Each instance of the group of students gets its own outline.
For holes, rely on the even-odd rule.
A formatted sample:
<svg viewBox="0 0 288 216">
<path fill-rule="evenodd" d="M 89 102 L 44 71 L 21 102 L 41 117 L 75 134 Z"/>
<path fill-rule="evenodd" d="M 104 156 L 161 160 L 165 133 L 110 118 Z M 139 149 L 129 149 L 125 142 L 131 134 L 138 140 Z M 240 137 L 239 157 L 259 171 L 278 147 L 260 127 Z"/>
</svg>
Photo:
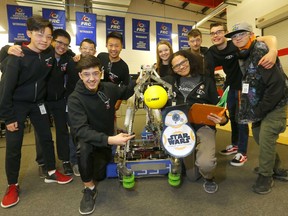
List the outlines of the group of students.
<svg viewBox="0 0 288 216">
<path fill-rule="evenodd" d="M 51 23 L 40 16 L 33 16 L 27 20 L 27 34 L 30 39 L 30 44 L 23 46 L 7 46 L 1 49 L 1 66 L 2 76 L 0 86 L 1 95 L 0 102 L 0 116 L 5 122 L 7 130 L 6 135 L 6 154 L 5 165 L 8 187 L 0 206 L 4 208 L 12 207 L 19 202 L 19 190 L 18 179 L 20 166 L 21 150 L 24 133 L 24 122 L 28 116 L 35 129 L 37 159 L 41 175 L 46 183 L 56 182 L 60 184 L 65 184 L 72 181 L 72 171 L 76 176 L 80 174 L 85 186 L 86 178 L 84 164 L 78 168 L 79 161 L 76 156 L 77 144 L 82 143 L 77 136 L 79 131 L 71 126 L 77 124 L 67 117 L 67 98 L 74 90 L 79 79 L 87 79 L 89 83 L 94 82 L 87 73 L 78 73 L 85 61 L 83 71 L 92 60 L 92 66 L 96 64 L 101 73 L 104 73 L 104 81 L 124 85 L 129 85 L 129 70 L 127 65 L 119 56 L 122 49 L 122 35 L 116 32 L 112 32 L 108 35 L 106 42 L 108 53 L 100 53 L 95 63 L 96 46 L 95 42 L 89 39 L 84 39 L 80 45 L 81 56 L 73 56 L 68 50 L 71 39 L 69 34 L 65 30 L 59 29 L 54 31 Z M 54 149 L 50 126 L 50 115 L 52 115 L 55 123 L 57 151 L 59 159 L 63 162 L 64 175 L 56 170 Z M 109 97 L 103 92 L 97 95 L 109 110 L 115 112 L 113 104 Z M 122 138 L 127 139 L 125 135 L 119 135 L 108 141 L 120 143 Z M 95 163 L 103 169 L 101 158 Z M 67 124 L 70 126 L 70 143 Z M 82 213 L 86 214 L 85 205 Z M 100 175 L 99 179 L 106 178 Z M 89 172 L 94 169 L 88 168 Z M 88 182 L 92 181 L 93 175 Z M 110 148 L 106 146 L 109 152 Z"/>
<path fill-rule="evenodd" d="M 287 91 L 288 85 L 286 76 L 277 57 L 277 46 L 275 37 L 269 36 L 256 38 L 250 24 L 243 22 L 234 25 L 230 34 L 225 24 L 218 22 L 210 24 L 210 32 L 211 40 L 214 45 L 209 48 L 201 47 L 202 35 L 198 29 L 192 29 L 188 34 L 188 40 L 191 49 L 174 53 L 170 43 L 166 41 L 159 42 L 157 46 L 157 71 L 163 79 L 171 83 L 177 95 L 177 103 L 201 103 L 216 104 L 218 100 L 213 99 L 216 90 L 215 83 L 210 86 L 210 80 L 214 78 L 214 70 L 216 66 L 222 66 L 226 75 L 225 86 L 229 86 L 229 91 L 227 99 L 227 106 L 232 130 L 231 144 L 218 153 L 225 155 L 237 154 L 229 163 L 234 166 L 242 166 L 247 160 L 248 127 L 248 123 L 252 123 L 252 128 L 254 139 L 260 146 L 259 167 L 254 168 L 258 178 L 252 188 L 254 192 L 261 194 L 269 193 L 273 185 L 273 178 L 281 180 L 288 181 L 288 171 L 280 168 L 280 159 L 275 150 L 278 137 L 280 133 L 285 131 L 286 127 Z M 206 192 L 213 193 L 219 188 L 213 178 L 213 172 L 216 166 L 215 148 L 215 127 L 200 125 L 193 125 L 197 135 L 196 160 L 195 164 L 199 167 L 200 173 L 205 180 L 203 187 Z M 191 161 L 192 154 L 183 159 L 188 179 L 191 166 L 185 161 Z M 225 123 L 224 119 L 213 119 L 215 123 Z M 206 127 L 205 137 L 201 137 L 201 131 Z M 206 131 L 209 127 L 213 130 L 214 134 Z M 200 56 L 200 60 L 196 60 L 196 56 Z M 198 69 L 194 68 L 197 61 Z M 172 74 L 169 79 L 166 74 Z M 203 152 L 208 155 L 203 156 Z"/>
<path fill-rule="evenodd" d="M 66 130 L 68 121 L 75 145 L 68 147 L 68 152 L 77 146 L 78 160 L 73 162 L 67 158 L 67 152 L 59 156 L 58 141 L 56 137 L 59 160 L 63 161 L 64 172 L 66 162 L 78 164 L 84 188 L 79 210 L 80 214 L 89 214 L 94 211 L 97 192 L 97 183 L 106 178 L 106 166 L 112 157 L 112 145 L 123 145 L 135 136 L 124 133 L 115 134 L 115 111 L 119 108 L 121 101 L 133 95 L 136 81 L 130 80 L 128 66 L 119 56 L 122 49 L 123 36 L 115 31 L 107 35 L 106 42 L 108 53 L 100 53 L 96 58 L 96 44 L 86 39 L 80 45 L 81 56 L 75 56 L 73 62 L 69 56 L 69 62 L 60 63 L 62 55 L 66 55 L 70 41 L 69 37 L 56 35 L 51 23 L 39 16 L 33 16 L 27 20 L 27 34 L 31 40 L 27 47 L 21 47 L 20 56 L 9 55 L 2 61 L 1 68 L 3 73 L 0 85 L 0 118 L 4 120 L 7 128 L 6 141 L 6 172 L 8 183 L 8 188 L 1 204 L 4 209 L 13 206 L 19 202 L 19 188 L 18 181 L 24 126 L 24 122 L 28 115 L 34 127 L 37 139 L 42 150 L 43 162 L 47 171 L 45 182 L 57 182 L 62 185 L 71 182 L 72 178 L 68 173 L 62 174 L 55 168 L 55 156 L 49 121 L 49 112 L 55 117 L 58 108 L 65 112 L 68 104 L 68 118 L 64 123 L 66 149 L 69 144 L 69 136 Z M 227 27 L 221 23 L 212 23 L 210 29 L 213 46 L 208 49 L 201 49 L 201 31 L 198 36 L 193 33 L 189 41 L 192 51 L 182 50 L 174 53 L 170 44 L 164 41 L 157 44 L 157 70 L 162 78 L 173 85 L 173 90 L 176 94 L 176 103 L 190 106 L 194 103 L 216 104 L 219 99 L 214 79 L 214 67 L 222 64 L 226 77 L 226 85 L 230 87 L 228 99 L 228 108 L 232 129 L 232 141 L 233 153 L 238 152 L 231 163 L 243 164 L 247 159 L 248 122 L 253 122 L 253 134 L 260 147 L 259 167 L 257 171 L 259 176 L 253 188 L 255 192 L 263 194 L 270 192 L 273 182 L 272 176 L 279 167 L 275 146 L 279 133 L 285 129 L 287 96 L 285 82 L 285 77 L 278 59 L 274 37 L 262 38 L 266 44 L 257 41 L 249 24 L 241 23 L 228 34 Z M 214 179 L 214 171 L 216 166 L 215 145 L 216 128 L 205 125 L 193 125 L 197 136 L 196 165 L 204 179 L 203 189 L 208 193 L 214 193 L 219 189 Z M 206 117 L 216 124 L 225 124 L 229 120 L 226 114 L 220 117 L 212 113 Z M 190 169 L 194 166 L 191 162 L 192 154 L 182 159 L 188 179 Z M 61 89 L 49 88 L 50 80 L 61 85 Z M 59 99 L 54 97 L 59 94 L 51 94 L 51 101 L 48 92 L 59 91 L 63 93 Z M 53 68 L 60 65 L 60 71 L 66 72 L 53 75 Z M 242 153 L 241 142 L 247 143 Z M 287 171 L 281 177 L 287 180 Z M 71 73 L 65 70 L 72 65 Z M 241 57 L 242 51 L 246 53 L 245 58 Z M 231 37 L 232 41 L 227 41 L 225 37 Z M 229 146 L 223 153 L 231 151 Z M 10 55 L 15 52 L 6 50 Z M 55 120 L 56 134 L 58 125 Z M 237 61 L 241 58 L 241 67 Z M 169 100 L 166 106 L 172 105 Z M 54 49 L 49 46 L 54 43 Z"/>
</svg>

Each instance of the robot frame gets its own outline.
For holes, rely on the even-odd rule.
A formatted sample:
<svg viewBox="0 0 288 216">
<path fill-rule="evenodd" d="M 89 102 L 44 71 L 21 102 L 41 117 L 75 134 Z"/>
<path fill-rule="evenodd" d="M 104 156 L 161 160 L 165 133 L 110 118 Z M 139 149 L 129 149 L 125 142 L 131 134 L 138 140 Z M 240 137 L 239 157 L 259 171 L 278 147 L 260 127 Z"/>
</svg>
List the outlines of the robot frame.
<svg viewBox="0 0 288 216">
<path fill-rule="evenodd" d="M 149 65 L 141 66 L 141 70 L 139 76 L 141 81 L 134 87 L 135 95 L 131 98 L 133 102 L 131 106 L 127 108 L 124 126 L 125 125 L 129 134 L 133 134 L 133 126 L 135 118 L 135 114 L 139 109 L 144 108 L 146 112 L 146 130 L 152 134 L 151 139 L 129 140 L 125 146 L 118 147 L 115 155 L 114 160 L 117 165 L 116 171 L 119 179 L 122 183 L 124 188 L 129 189 L 134 187 L 136 177 L 147 177 L 164 175 L 168 174 L 168 181 L 171 186 L 179 186 L 181 182 L 181 167 L 180 158 L 189 154 L 194 150 L 196 139 L 194 131 L 190 128 L 187 129 L 187 116 L 181 111 L 172 109 L 165 114 L 164 121 L 160 110 L 166 103 L 168 99 L 173 100 L 176 96 L 172 89 L 172 85 L 162 80 L 156 71 Z M 150 99 L 146 95 L 147 90 L 153 86 L 158 95 L 153 97 L 153 90 Z M 162 91 L 163 98 L 159 98 L 159 91 Z M 155 107 L 153 100 L 160 100 Z M 187 144 L 187 137 L 189 141 Z M 181 131 L 184 129 L 186 132 Z M 115 177 L 113 175 L 109 177 Z"/>
</svg>

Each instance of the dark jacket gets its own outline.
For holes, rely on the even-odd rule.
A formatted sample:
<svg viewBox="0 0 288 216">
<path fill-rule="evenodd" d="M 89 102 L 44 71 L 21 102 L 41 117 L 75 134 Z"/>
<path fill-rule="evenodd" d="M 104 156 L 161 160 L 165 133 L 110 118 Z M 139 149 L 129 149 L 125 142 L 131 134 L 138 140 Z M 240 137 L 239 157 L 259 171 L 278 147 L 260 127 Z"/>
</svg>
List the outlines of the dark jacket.
<svg viewBox="0 0 288 216">
<path fill-rule="evenodd" d="M 114 115 L 115 111 L 114 107 L 118 99 L 123 100 L 127 99 L 133 95 L 135 83 L 132 83 L 128 86 L 123 86 L 119 87 L 118 85 L 108 82 L 101 82 L 98 89 L 96 93 L 88 90 L 85 86 L 82 80 L 79 80 L 76 85 L 75 89 L 69 97 L 68 100 L 68 111 L 69 119 L 71 123 L 71 128 L 72 132 L 75 136 L 77 141 L 81 143 L 86 143 L 94 146 L 103 147 L 107 146 L 108 142 L 108 136 L 112 136 L 114 133 Z"/>
<path fill-rule="evenodd" d="M 47 78 L 52 68 L 53 63 L 54 59 L 54 51 L 49 48 L 41 53 L 37 53 L 31 50 L 27 47 L 21 46 L 25 57 L 18 57 L 10 55 L 2 62 L 3 70 L 2 76 L 0 84 L 0 117 L 6 121 L 6 123 L 10 123 L 16 121 L 15 111 L 13 105 L 16 102 L 39 103 L 44 101 L 46 94 L 46 88 Z"/>
<path fill-rule="evenodd" d="M 205 59 L 206 69 L 211 77 L 214 78 L 214 75 L 215 67 L 219 66 L 223 66 L 223 70 L 226 75 L 225 87 L 226 86 L 230 86 L 230 89 L 239 90 L 241 89 L 241 84 L 242 74 L 241 70 L 239 66 L 237 52 L 238 52 L 238 48 L 234 45 L 232 41 L 227 41 L 227 46 L 222 50 L 218 50 L 218 49 L 215 45 L 211 46 L 207 52 L 205 54 Z"/>
<path fill-rule="evenodd" d="M 60 57 L 59 61 L 55 60 L 52 70 L 48 79 L 47 88 L 47 96 L 46 100 L 49 101 L 56 101 L 64 98 L 66 89 L 65 86 L 66 80 L 69 75 L 70 74 L 74 72 L 75 68 L 75 64 L 71 56 L 70 56 L 65 53 Z"/>
<path fill-rule="evenodd" d="M 288 90 L 286 85 L 287 79 L 280 62 L 278 58 L 274 66 L 270 69 L 266 69 L 259 65 L 258 64 L 259 60 L 268 52 L 268 47 L 262 42 L 256 42 L 253 48 L 250 52 L 248 58 L 242 60 L 244 65 L 241 66 L 244 73 L 242 82 L 243 86 L 239 111 L 238 116 L 238 120 L 240 123 L 255 122 L 262 120 L 268 113 L 275 109 L 282 107 L 287 104 Z"/>
</svg>

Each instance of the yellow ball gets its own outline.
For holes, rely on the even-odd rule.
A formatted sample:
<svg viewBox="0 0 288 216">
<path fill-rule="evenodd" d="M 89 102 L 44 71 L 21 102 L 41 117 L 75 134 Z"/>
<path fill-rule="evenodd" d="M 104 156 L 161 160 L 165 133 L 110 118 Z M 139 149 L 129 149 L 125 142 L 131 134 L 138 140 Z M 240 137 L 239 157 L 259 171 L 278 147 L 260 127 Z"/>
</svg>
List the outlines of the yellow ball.
<svg viewBox="0 0 288 216">
<path fill-rule="evenodd" d="M 167 104 L 168 96 L 166 90 L 161 86 L 157 85 L 153 85 L 153 86 L 148 87 L 144 93 L 144 101 L 147 106 L 148 107 L 152 109 L 159 109 L 165 106 L 166 102 Z"/>
</svg>

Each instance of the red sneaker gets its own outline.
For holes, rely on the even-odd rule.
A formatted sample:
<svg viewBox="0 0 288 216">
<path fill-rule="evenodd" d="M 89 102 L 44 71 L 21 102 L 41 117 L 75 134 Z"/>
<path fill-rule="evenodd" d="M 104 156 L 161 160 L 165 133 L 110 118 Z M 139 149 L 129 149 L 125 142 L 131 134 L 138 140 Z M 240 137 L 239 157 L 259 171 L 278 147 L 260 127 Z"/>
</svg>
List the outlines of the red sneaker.
<svg viewBox="0 0 288 216">
<path fill-rule="evenodd" d="M 61 173 L 56 170 L 56 171 L 53 175 L 49 176 L 49 175 L 44 179 L 45 183 L 52 183 L 57 182 L 59 184 L 66 184 L 72 181 L 73 179 L 73 177 L 71 176 L 67 176 Z"/>
<path fill-rule="evenodd" d="M 5 196 L 4 196 L 2 201 L 1 203 L 1 207 L 6 208 L 12 207 L 12 206 L 16 205 L 19 201 L 19 186 L 15 184 L 12 184 L 8 186 Z"/>
</svg>

